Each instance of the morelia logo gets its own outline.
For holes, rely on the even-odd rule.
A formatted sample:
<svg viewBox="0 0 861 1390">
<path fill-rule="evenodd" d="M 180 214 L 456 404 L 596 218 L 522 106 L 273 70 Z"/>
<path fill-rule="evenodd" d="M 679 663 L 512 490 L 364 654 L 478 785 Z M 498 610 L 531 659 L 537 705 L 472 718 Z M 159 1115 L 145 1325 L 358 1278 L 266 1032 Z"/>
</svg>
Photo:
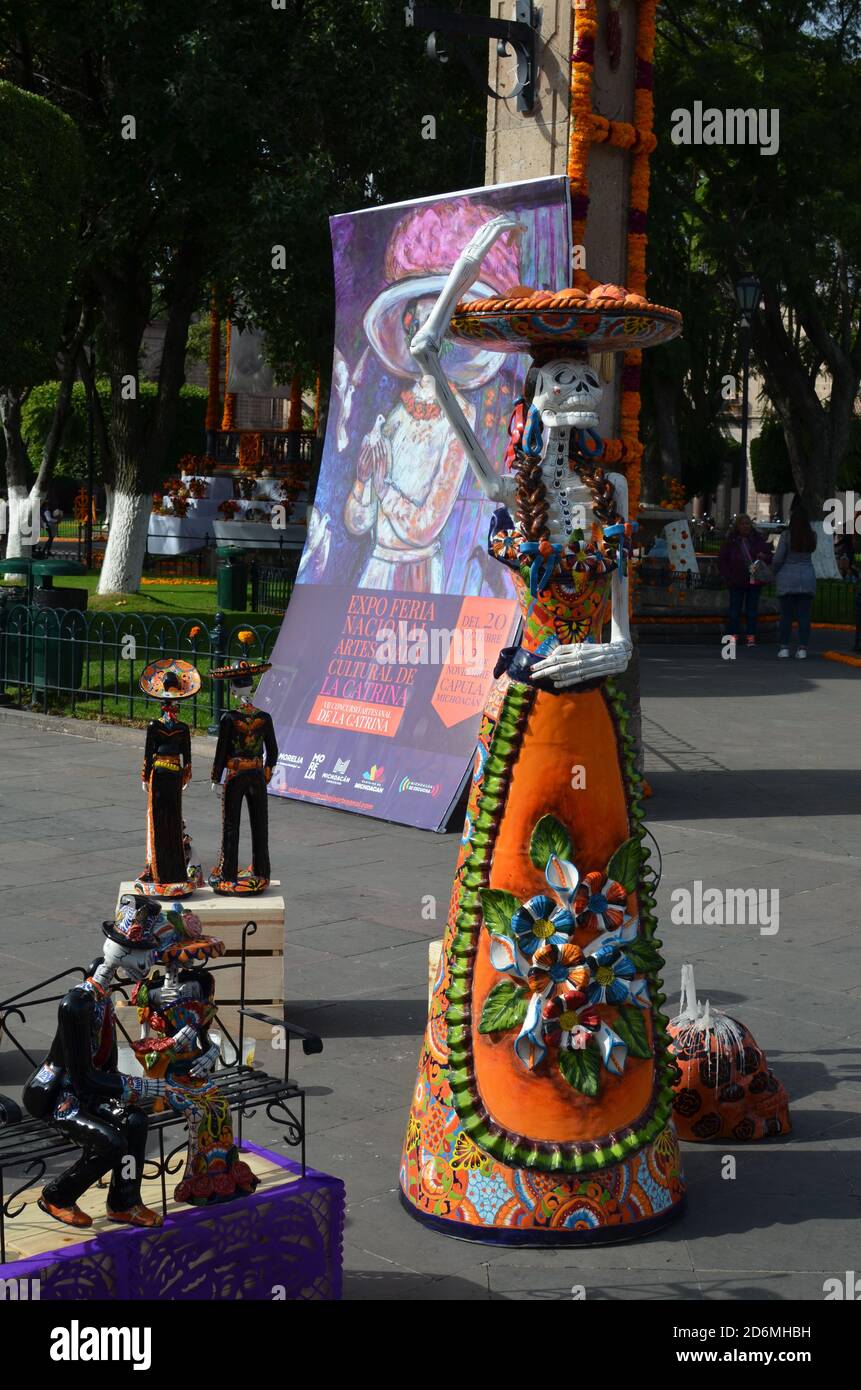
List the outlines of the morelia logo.
<svg viewBox="0 0 861 1390">
<path fill-rule="evenodd" d="M 409 777 L 404 777 L 399 785 L 399 792 L 405 792 L 410 791 L 431 796 L 436 798 L 440 793 L 442 788 L 440 783 L 430 784 L 414 780 Z"/>
</svg>

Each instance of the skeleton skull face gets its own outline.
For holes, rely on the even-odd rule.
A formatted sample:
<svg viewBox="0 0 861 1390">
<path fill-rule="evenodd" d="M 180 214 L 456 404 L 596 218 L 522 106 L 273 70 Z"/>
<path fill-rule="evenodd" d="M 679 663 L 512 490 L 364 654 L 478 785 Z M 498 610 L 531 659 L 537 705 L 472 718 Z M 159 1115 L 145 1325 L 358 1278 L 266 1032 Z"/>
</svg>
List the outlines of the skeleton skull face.
<svg viewBox="0 0 861 1390">
<path fill-rule="evenodd" d="M 542 365 L 538 372 L 533 403 L 539 411 L 543 422 L 550 426 L 571 426 L 585 429 L 598 427 L 597 411 L 603 394 L 603 389 L 597 372 L 587 363 L 561 359 L 554 359 Z"/>
<path fill-rule="evenodd" d="M 153 964 L 154 951 L 127 947 L 108 938 L 104 944 L 103 958 L 106 964 L 114 969 L 121 968 L 129 979 L 137 981 L 146 978 Z"/>
</svg>

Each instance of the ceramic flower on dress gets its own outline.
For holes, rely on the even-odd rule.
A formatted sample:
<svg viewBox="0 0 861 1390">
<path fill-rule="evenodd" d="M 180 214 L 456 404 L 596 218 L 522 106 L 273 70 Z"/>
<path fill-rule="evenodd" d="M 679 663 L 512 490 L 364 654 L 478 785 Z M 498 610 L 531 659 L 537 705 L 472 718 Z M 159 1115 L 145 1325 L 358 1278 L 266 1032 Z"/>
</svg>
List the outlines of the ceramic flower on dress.
<svg viewBox="0 0 861 1390">
<path fill-rule="evenodd" d="M 637 968 L 627 955 L 619 947 L 605 941 L 588 957 L 593 975 L 592 983 L 588 987 L 589 1003 L 632 1003 L 645 1008 L 649 1006 L 648 990 L 645 979 L 638 975 Z"/>
<path fill-rule="evenodd" d="M 582 1049 L 591 1042 L 592 1035 L 601 1024 L 595 1012 L 584 1012 L 587 996 L 584 990 L 575 988 L 564 990 L 546 1001 L 542 1010 L 545 1031 L 548 1041 L 556 1042 L 564 1049 Z"/>
<path fill-rule="evenodd" d="M 568 936 L 574 927 L 574 920 L 568 908 L 560 906 L 553 898 L 545 895 L 537 895 L 521 905 L 510 922 L 520 951 L 530 958 L 544 944 L 562 946 L 567 943 Z"/>
<path fill-rule="evenodd" d="M 623 886 L 600 872 L 590 872 L 583 877 L 573 900 L 572 907 L 578 926 L 611 931 L 619 927 L 623 923 L 628 894 Z"/>
<path fill-rule="evenodd" d="M 570 983 L 581 990 L 591 981 L 591 970 L 584 962 L 584 954 L 580 947 L 571 942 L 560 945 L 545 941 L 534 954 L 527 976 L 527 986 L 531 993 L 545 993 L 550 986 L 561 987 Z"/>
<path fill-rule="evenodd" d="M 566 829 L 553 817 L 546 817 L 534 828 L 529 853 L 536 866 L 543 866 L 550 894 L 539 894 L 521 904 L 511 894 L 486 888 L 481 893 L 485 924 L 491 935 L 489 952 L 492 968 L 508 978 L 488 993 L 478 1031 L 497 1034 L 518 1027 L 513 1049 L 526 1068 L 533 1072 L 549 1054 L 570 1086 L 588 1095 L 598 1095 L 601 1068 L 620 1076 L 629 1055 L 650 1056 L 642 1011 L 650 1006 L 647 984 L 636 961 L 627 954 L 638 938 L 638 918 L 625 919 L 628 891 L 609 871 L 617 872 L 627 881 L 636 865 L 628 842 L 614 855 L 607 872 L 579 875 Z M 585 948 L 572 938 L 584 926 L 601 931 Z M 618 1016 L 610 1024 L 596 1011 L 599 1005 L 615 1005 Z"/>
</svg>

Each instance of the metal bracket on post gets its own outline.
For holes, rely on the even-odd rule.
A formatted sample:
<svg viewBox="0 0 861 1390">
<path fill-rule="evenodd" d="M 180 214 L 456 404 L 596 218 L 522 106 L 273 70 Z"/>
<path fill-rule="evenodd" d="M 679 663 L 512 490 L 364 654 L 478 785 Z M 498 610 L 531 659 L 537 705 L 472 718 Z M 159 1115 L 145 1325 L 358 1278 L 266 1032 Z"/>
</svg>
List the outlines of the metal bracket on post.
<svg viewBox="0 0 861 1390">
<path fill-rule="evenodd" d="M 505 100 L 516 97 L 518 111 L 527 115 L 533 111 L 535 103 L 536 69 L 536 38 L 540 31 L 541 17 L 532 0 L 513 0 L 514 18 L 511 22 L 441 10 L 409 0 L 405 8 L 405 26 L 430 31 L 426 46 L 427 57 L 440 62 L 447 62 L 448 54 L 438 41 L 437 33 L 448 33 L 462 38 L 483 37 L 497 40 L 497 54 L 505 57 L 510 45 L 516 59 L 516 83 L 511 93 L 499 93 L 492 88 L 464 45 L 457 48 L 458 55 L 490 97 L 495 100 Z"/>
</svg>

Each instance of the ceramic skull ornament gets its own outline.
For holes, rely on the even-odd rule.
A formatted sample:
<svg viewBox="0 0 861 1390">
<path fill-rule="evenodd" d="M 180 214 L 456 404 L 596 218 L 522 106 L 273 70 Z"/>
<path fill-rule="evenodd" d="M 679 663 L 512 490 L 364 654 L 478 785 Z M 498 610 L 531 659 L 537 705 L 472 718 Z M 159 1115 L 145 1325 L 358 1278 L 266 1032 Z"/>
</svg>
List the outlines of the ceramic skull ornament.
<svg viewBox="0 0 861 1390">
<path fill-rule="evenodd" d="M 598 425 L 598 409 L 604 392 L 598 372 L 587 363 L 559 357 L 544 364 L 537 371 L 533 404 L 540 411 L 542 422 L 549 426 L 565 426 L 583 429 L 595 429 Z"/>
</svg>

